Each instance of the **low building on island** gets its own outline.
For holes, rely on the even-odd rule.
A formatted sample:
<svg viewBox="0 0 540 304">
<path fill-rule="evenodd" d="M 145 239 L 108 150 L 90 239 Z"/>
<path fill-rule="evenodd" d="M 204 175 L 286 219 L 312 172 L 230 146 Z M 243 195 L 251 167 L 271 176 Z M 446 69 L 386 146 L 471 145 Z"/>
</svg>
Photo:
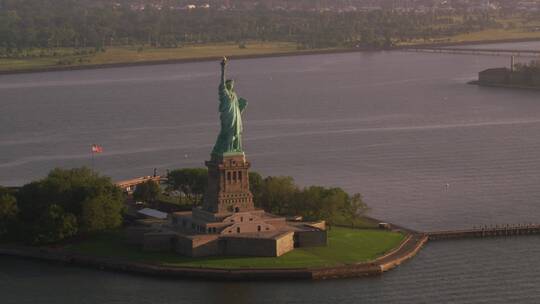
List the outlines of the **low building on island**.
<svg viewBox="0 0 540 304">
<path fill-rule="evenodd" d="M 479 72 L 478 80 L 482 83 L 487 83 L 500 84 L 509 82 L 511 71 L 510 69 L 506 68 L 502 67 L 504 68 L 492 68 Z"/>
<path fill-rule="evenodd" d="M 255 208 L 249 186 L 249 169 L 251 165 L 247 160 L 242 147 L 241 136 L 242 127 L 241 114 L 248 103 L 243 99 L 237 97 L 231 81 L 225 80 L 225 71 L 226 59 L 222 63 L 221 83 L 219 87 L 221 120 L 221 130 L 211 155 L 211 160 L 206 162 L 208 169 L 208 184 L 202 205 L 194 208 L 190 211 L 169 213 L 166 224 L 150 226 L 146 229 L 132 229 L 138 236 L 131 235 L 130 240 L 139 239 L 147 251 L 172 251 L 183 255 L 195 257 L 224 255 L 235 256 L 262 256 L 273 257 L 283 255 L 296 247 L 317 246 L 327 246 L 327 235 L 324 221 L 318 222 L 306 222 L 291 220 Z"/>
<path fill-rule="evenodd" d="M 475 84 L 490 86 L 505 86 L 510 87 L 533 88 L 540 88 L 540 62 L 534 61 L 528 64 L 515 64 L 513 56 L 512 58 L 510 68 L 503 67 L 499 68 L 492 68 L 481 71 L 478 75 L 478 81 L 472 82 Z"/>
</svg>

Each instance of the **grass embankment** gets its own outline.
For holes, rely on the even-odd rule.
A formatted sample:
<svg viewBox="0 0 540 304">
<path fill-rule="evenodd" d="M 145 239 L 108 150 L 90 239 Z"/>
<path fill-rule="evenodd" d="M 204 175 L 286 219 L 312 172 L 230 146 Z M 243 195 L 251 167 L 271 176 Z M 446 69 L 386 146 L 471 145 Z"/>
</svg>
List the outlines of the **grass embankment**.
<svg viewBox="0 0 540 304">
<path fill-rule="evenodd" d="M 458 35 L 450 37 L 449 42 L 472 42 L 481 41 L 485 42 L 501 40 L 508 40 L 531 39 L 540 39 L 540 32 L 533 32 L 521 30 L 488 29 L 490 30 L 487 30 Z"/>
<path fill-rule="evenodd" d="M 231 56 L 269 55 L 273 54 L 282 53 L 298 52 L 297 43 L 279 42 L 254 42 L 245 44 L 245 48 L 240 48 L 238 44 L 214 44 L 186 46 L 177 48 L 143 48 L 141 51 L 138 46 L 128 47 L 114 47 L 106 48 L 106 52 L 98 52 L 94 54 L 80 55 L 72 54 L 71 50 L 63 49 L 56 50 L 57 56 L 29 57 L 14 59 L 0 59 L 0 72 L 27 70 L 48 69 L 72 67 L 77 66 L 95 66 L 111 64 L 125 64 L 141 62 L 150 62 L 157 61 L 199 59 L 219 57 L 224 55 Z"/>
<path fill-rule="evenodd" d="M 280 257 L 217 257 L 195 258 L 185 257 L 170 253 L 155 253 L 142 251 L 139 247 L 125 244 L 121 233 L 110 233 L 79 243 L 67 246 L 66 250 L 82 254 L 117 258 L 133 262 L 141 262 L 158 264 L 167 266 L 190 267 L 233 268 L 291 268 L 326 267 L 357 263 L 372 260 L 398 246 L 404 238 L 404 234 L 380 230 L 361 230 L 337 227 L 333 227 L 328 233 L 328 247 L 298 248 Z"/>
<path fill-rule="evenodd" d="M 351 220 L 349 217 L 342 213 L 337 213 L 332 219 L 331 223 L 336 226 L 349 227 L 359 229 L 372 229 L 377 228 L 379 223 L 373 219 L 362 217 L 358 217 Z"/>
</svg>

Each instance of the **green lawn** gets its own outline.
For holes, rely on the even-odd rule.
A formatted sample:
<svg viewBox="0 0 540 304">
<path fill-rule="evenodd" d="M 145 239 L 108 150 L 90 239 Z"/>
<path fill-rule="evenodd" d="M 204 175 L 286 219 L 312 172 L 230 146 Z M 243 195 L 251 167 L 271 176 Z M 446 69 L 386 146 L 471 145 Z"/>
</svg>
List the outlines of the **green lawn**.
<svg viewBox="0 0 540 304">
<path fill-rule="evenodd" d="M 350 218 L 349 218 L 343 214 L 338 213 L 334 216 L 332 221 L 333 225 L 334 225 L 353 228 L 360 229 L 364 229 L 377 228 L 378 226 L 378 222 L 373 221 L 373 220 L 361 217 L 355 218 L 352 222 Z"/>
<path fill-rule="evenodd" d="M 474 32 L 465 34 L 461 34 L 454 36 L 450 37 L 451 42 L 457 42 L 480 41 L 500 40 L 513 39 L 536 39 L 540 38 L 540 32 L 530 32 L 519 29 L 510 30 L 500 29 L 490 29 L 482 31 Z"/>
<path fill-rule="evenodd" d="M 362 230 L 337 227 L 333 227 L 329 232 L 329 245 L 325 247 L 302 248 L 296 249 L 280 257 L 275 258 L 251 257 L 218 257 L 196 258 L 183 257 L 172 253 L 155 253 L 145 252 L 135 246 L 124 245 L 121 233 L 110 233 L 79 243 L 67 246 L 66 250 L 78 253 L 107 257 L 121 258 L 129 261 L 153 263 L 170 266 L 181 266 L 227 268 L 293 268 L 334 266 L 368 261 L 372 260 L 399 245 L 404 238 L 404 234 L 380 230 Z"/>
</svg>

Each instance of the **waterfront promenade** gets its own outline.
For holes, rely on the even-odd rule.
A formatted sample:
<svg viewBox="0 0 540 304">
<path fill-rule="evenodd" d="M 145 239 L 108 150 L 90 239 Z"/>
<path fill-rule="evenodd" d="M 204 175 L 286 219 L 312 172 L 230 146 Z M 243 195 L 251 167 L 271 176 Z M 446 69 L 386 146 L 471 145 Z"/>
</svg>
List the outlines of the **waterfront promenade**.
<svg viewBox="0 0 540 304">
<path fill-rule="evenodd" d="M 413 47 L 409 48 L 404 48 L 403 51 L 428 53 L 447 54 L 479 55 L 492 56 L 505 56 L 526 57 L 530 57 L 537 58 L 540 54 L 540 50 L 530 50 L 508 49 L 481 48 L 471 48 L 449 47 Z"/>
<path fill-rule="evenodd" d="M 450 239 L 467 238 L 502 237 L 507 236 L 530 235 L 535 235 L 540 234 L 540 225 L 536 224 L 509 224 L 505 225 L 487 225 L 476 227 L 472 229 L 458 230 L 438 231 L 426 233 L 430 241 Z"/>
</svg>

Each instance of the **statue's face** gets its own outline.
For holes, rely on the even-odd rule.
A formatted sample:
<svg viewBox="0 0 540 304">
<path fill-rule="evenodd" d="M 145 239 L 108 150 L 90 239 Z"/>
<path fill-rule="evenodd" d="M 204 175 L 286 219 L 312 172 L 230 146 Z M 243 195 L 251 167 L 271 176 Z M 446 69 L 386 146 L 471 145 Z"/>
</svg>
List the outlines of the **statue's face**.
<svg viewBox="0 0 540 304">
<path fill-rule="evenodd" d="M 232 80 L 227 80 L 226 83 L 226 88 L 229 90 L 233 90 L 234 86 L 234 81 Z"/>
</svg>

